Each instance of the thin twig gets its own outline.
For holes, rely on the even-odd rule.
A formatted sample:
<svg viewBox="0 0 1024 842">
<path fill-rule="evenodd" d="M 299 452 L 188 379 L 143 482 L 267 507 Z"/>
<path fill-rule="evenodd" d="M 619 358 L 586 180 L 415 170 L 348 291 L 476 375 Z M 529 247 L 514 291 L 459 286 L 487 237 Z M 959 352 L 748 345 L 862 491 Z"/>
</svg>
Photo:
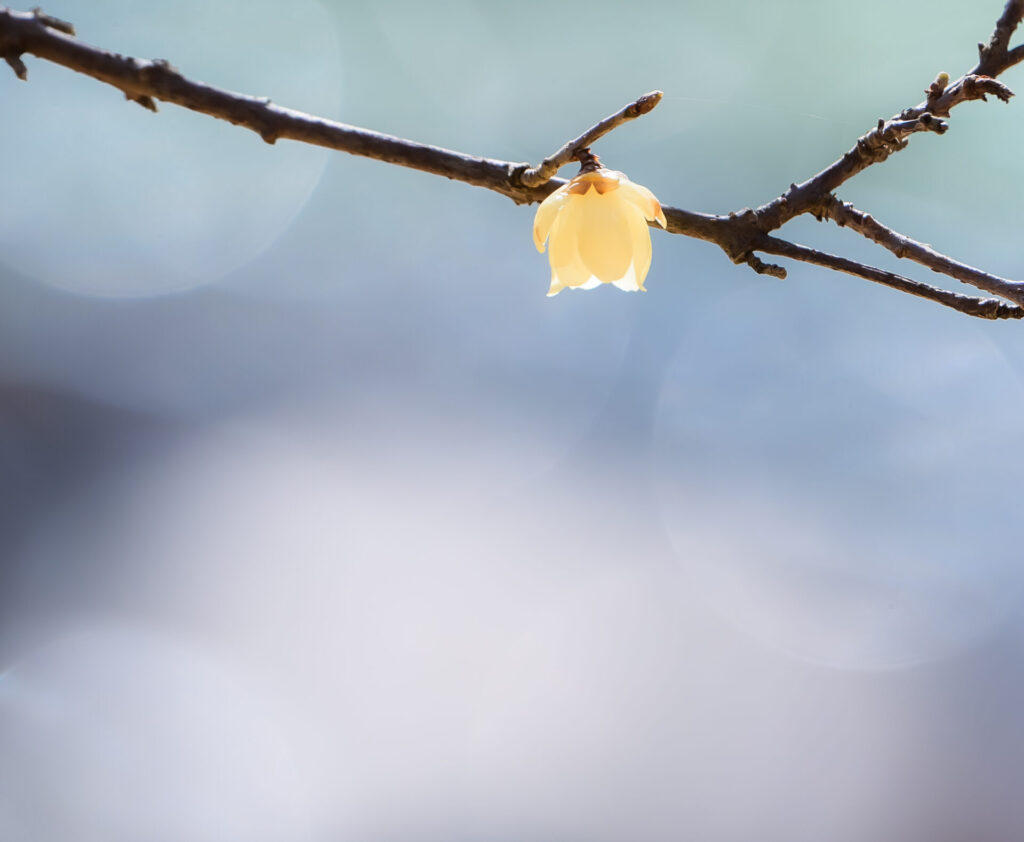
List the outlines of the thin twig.
<svg viewBox="0 0 1024 842">
<path fill-rule="evenodd" d="M 526 187 L 534 187 L 549 181 L 561 167 L 573 161 L 577 151 L 587 148 L 599 139 L 620 125 L 648 113 L 656 107 L 664 94 L 660 91 L 653 91 L 642 96 L 633 102 L 598 123 L 579 136 L 564 145 L 552 155 L 544 159 L 539 165 L 530 168 L 520 174 L 519 179 Z"/>
<path fill-rule="evenodd" d="M 974 69 L 948 87 L 944 85 L 941 95 L 935 96 L 930 87 L 925 101 L 887 120 L 879 120 L 878 125 L 859 139 L 854 147 L 842 157 L 802 184 L 794 184 L 778 198 L 756 209 L 758 227 L 765 232 L 776 230 L 794 217 L 809 212 L 827 196 L 848 180 L 870 166 L 885 160 L 893 153 L 906 147 L 910 134 L 923 129 L 943 133 L 947 125 L 934 117 L 948 115 L 951 108 L 970 99 L 985 99 L 986 94 L 993 94 L 1006 103 L 1014 93 L 993 78 L 1024 58 L 1024 53 L 1019 48 L 1008 52 L 1006 47 L 1024 12 L 1024 0 L 1008 0 L 988 44 L 979 46 L 981 61 Z"/>
<path fill-rule="evenodd" d="M 983 271 L 955 260 L 935 250 L 928 245 L 911 239 L 880 223 L 870 215 L 858 210 L 851 203 L 845 203 L 830 195 L 820 206 L 821 215 L 853 230 L 881 245 L 900 258 L 907 258 L 938 272 L 990 293 L 1003 297 L 1020 305 L 1024 305 L 1024 283 L 1012 281 Z"/>
<path fill-rule="evenodd" d="M 802 261 L 866 279 L 913 295 L 933 301 L 971 316 L 988 319 L 1019 319 L 1024 317 L 1024 308 L 993 298 L 981 299 L 945 290 L 845 258 L 779 239 L 765 234 L 756 249 L 760 251 Z"/>
<path fill-rule="evenodd" d="M 912 119 L 920 118 L 926 115 L 949 116 L 951 109 L 961 103 L 973 100 L 987 101 L 987 96 L 992 95 L 1006 104 L 1014 94 L 1010 89 L 997 79 L 972 73 L 964 76 L 939 92 L 933 92 L 935 84 L 926 91 L 929 95 L 925 102 L 901 112 L 901 117 Z"/>
</svg>

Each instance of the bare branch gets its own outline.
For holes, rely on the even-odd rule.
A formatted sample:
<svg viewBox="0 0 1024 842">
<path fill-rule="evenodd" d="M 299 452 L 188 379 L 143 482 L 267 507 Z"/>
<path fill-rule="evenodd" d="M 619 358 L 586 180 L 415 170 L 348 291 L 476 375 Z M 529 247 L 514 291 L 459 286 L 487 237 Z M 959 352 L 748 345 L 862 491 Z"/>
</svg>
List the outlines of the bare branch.
<svg viewBox="0 0 1024 842">
<path fill-rule="evenodd" d="M 154 109 L 156 100 L 165 101 L 254 130 L 268 143 L 287 138 L 433 173 L 500 192 L 519 202 L 540 201 L 558 185 L 527 189 L 513 180 L 512 173 L 529 165 L 476 157 L 336 122 L 272 104 L 269 99 L 242 95 L 187 79 L 165 60 L 150 61 L 112 53 L 87 44 L 42 24 L 36 15 L 0 8 L 0 47 L 17 54 L 30 53 L 95 78 L 122 91 L 127 98 Z"/>
<path fill-rule="evenodd" d="M 587 148 L 599 139 L 620 125 L 650 112 L 660 101 L 663 95 L 661 91 L 653 91 L 641 97 L 598 123 L 579 136 L 567 143 L 552 155 L 544 159 L 539 165 L 529 168 L 519 176 L 521 182 L 528 187 L 535 187 L 550 180 L 561 167 L 573 161 L 577 151 Z"/>
<path fill-rule="evenodd" d="M 892 154 L 906 147 L 909 135 L 919 131 L 933 131 L 940 134 L 946 130 L 946 124 L 925 111 L 919 118 L 898 115 L 886 121 L 880 119 L 877 126 L 857 140 L 856 145 L 841 158 L 805 182 L 791 185 L 787 191 L 771 202 L 756 209 L 758 227 L 765 232 L 777 229 L 796 216 L 809 212 L 822 198 L 871 165 L 885 160 Z"/>
<path fill-rule="evenodd" d="M 1015 65 L 1024 60 L 1024 45 L 1020 45 L 1009 51 L 1006 58 L 1006 64 L 1007 68 Z"/>
<path fill-rule="evenodd" d="M 974 100 L 987 101 L 987 95 L 993 95 L 1005 104 L 1014 94 L 1008 87 L 994 78 L 973 74 L 968 74 L 939 92 L 935 91 L 935 81 L 927 90 L 928 100 L 912 108 L 905 109 L 900 116 L 908 119 L 919 118 L 926 115 L 949 116 L 950 109 L 963 102 Z"/>
<path fill-rule="evenodd" d="M 871 165 L 884 161 L 893 153 L 906 147 L 911 133 L 924 130 L 942 134 L 947 127 L 937 116 L 948 116 L 951 109 L 962 102 L 977 99 L 984 100 L 989 93 L 1006 103 L 1014 93 L 994 77 L 1024 59 L 1024 51 L 1019 47 L 1012 51 L 1006 51 L 1009 39 L 1024 15 L 1024 0 L 1009 0 L 987 45 L 979 45 L 981 59 L 975 69 L 948 86 L 948 74 L 941 74 L 926 91 L 928 99 L 887 120 L 879 120 L 877 126 L 859 139 L 853 149 L 810 179 L 798 185 L 791 185 L 790 189 L 774 200 L 756 209 L 759 229 L 766 232 L 774 230 L 800 214 L 807 213 L 845 182 Z"/>
<path fill-rule="evenodd" d="M 1012 51 L 1008 51 L 1009 40 L 1024 17 L 1024 0 L 1008 0 L 987 44 L 979 44 L 979 62 L 970 74 L 995 77 L 1024 58 L 1024 54 L 1019 47 Z"/>
<path fill-rule="evenodd" d="M 763 261 L 752 252 L 747 254 L 743 261 L 753 269 L 757 273 L 783 279 L 787 278 L 787 272 L 784 267 L 774 264 L 767 263 Z"/>
<path fill-rule="evenodd" d="M 522 183 L 521 176 L 531 165 L 469 155 L 338 122 L 272 104 L 269 99 L 243 95 L 187 79 L 165 60 L 150 61 L 113 53 L 88 44 L 48 27 L 41 16 L 0 7 L 0 46 L 17 54 L 29 53 L 93 77 L 122 91 L 131 100 L 145 99 L 165 101 L 251 129 L 268 142 L 286 138 L 432 173 L 497 192 L 521 203 L 539 202 L 565 182 L 557 179 L 529 188 Z M 724 218 L 666 207 L 671 232 L 718 242 L 723 229 L 715 223 Z M 580 137 L 591 140 L 614 128 L 608 121 L 634 110 L 615 125 L 651 110 L 662 97 L 659 91 L 643 96 Z"/>
<path fill-rule="evenodd" d="M 1024 308 L 993 298 L 982 299 L 955 293 L 851 260 L 779 239 L 765 234 L 757 247 L 760 251 L 810 263 L 866 279 L 910 294 L 936 302 L 971 316 L 988 319 L 1019 319 L 1024 317 Z"/>
<path fill-rule="evenodd" d="M 935 271 L 1024 306 L 1024 284 L 999 277 L 954 260 L 923 243 L 910 239 L 880 223 L 871 216 L 854 208 L 852 204 L 839 201 L 835 196 L 829 196 L 820 208 L 821 216 L 831 219 L 841 226 L 846 226 L 886 248 L 898 257 L 910 259 Z"/>
<path fill-rule="evenodd" d="M 20 57 L 27 52 L 90 76 L 122 91 L 126 98 L 154 111 L 159 99 L 251 129 L 269 143 L 286 138 L 428 172 L 494 191 L 521 203 L 539 202 L 565 182 L 551 176 L 580 150 L 624 122 L 648 112 L 662 99 L 660 91 L 645 95 L 572 140 L 538 166 L 472 156 L 337 122 L 272 104 L 269 99 L 243 95 L 189 80 L 166 61 L 137 59 L 106 51 L 75 39 L 71 25 L 38 12 L 24 13 L 0 7 L 0 54 L 22 79 L 26 69 Z M 935 116 L 962 101 L 991 94 L 1005 100 L 1012 94 L 1002 84 L 974 73 L 950 85 L 942 73 L 927 90 L 929 108 L 909 109 L 888 121 L 881 121 L 844 157 L 803 185 L 793 185 L 782 197 L 759 209 L 719 216 L 664 206 L 668 231 L 716 243 L 735 263 L 745 263 L 759 273 L 784 278 L 785 268 L 762 261 L 755 252 L 774 254 L 855 275 L 937 302 L 967 314 L 985 318 L 1022 318 L 1024 308 L 993 299 L 979 299 L 939 289 L 901 276 L 769 236 L 767 232 L 802 212 L 841 216 L 850 227 L 935 269 L 1022 304 L 1024 300 L 1020 285 L 958 263 L 890 230 L 848 207 L 845 212 L 831 194 L 831 188 L 906 145 L 910 134 L 920 131 L 943 132 L 947 125 Z M 1002 68 L 1024 58 L 1021 48 L 1006 51 L 1010 23 L 1004 23 L 988 50 Z M 1015 27 L 1024 0 L 1011 0 L 1001 21 L 1014 16 Z"/>
</svg>

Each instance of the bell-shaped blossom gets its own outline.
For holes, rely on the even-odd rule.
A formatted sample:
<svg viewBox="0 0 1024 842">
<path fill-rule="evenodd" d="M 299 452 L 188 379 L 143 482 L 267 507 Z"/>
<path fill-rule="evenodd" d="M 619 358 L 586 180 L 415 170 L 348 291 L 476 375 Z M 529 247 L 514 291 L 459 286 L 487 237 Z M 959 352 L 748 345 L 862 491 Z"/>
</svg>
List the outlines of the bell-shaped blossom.
<svg viewBox="0 0 1024 842">
<path fill-rule="evenodd" d="M 549 297 L 565 288 L 590 289 L 607 282 L 627 291 L 645 290 L 644 281 L 650 266 L 652 252 L 648 221 L 657 221 L 664 229 L 667 221 L 659 202 L 650 190 L 632 182 L 622 173 L 602 168 L 582 172 L 551 194 L 541 203 L 535 217 L 533 235 L 537 251 L 544 252 L 545 241 L 549 241 L 548 254 L 552 272 Z"/>
</svg>

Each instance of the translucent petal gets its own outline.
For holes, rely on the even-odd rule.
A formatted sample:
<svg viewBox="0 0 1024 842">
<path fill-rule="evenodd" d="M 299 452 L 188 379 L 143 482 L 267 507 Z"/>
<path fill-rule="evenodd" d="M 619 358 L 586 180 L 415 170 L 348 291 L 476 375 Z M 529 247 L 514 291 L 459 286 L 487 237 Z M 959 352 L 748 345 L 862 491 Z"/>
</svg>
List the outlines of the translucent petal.
<svg viewBox="0 0 1024 842">
<path fill-rule="evenodd" d="M 614 286 L 625 291 L 638 291 L 643 288 L 638 285 L 635 270 L 635 266 L 631 264 L 625 275 L 620 279 L 612 282 Z"/>
<path fill-rule="evenodd" d="M 539 252 L 544 252 L 544 244 L 548 237 L 552 226 L 559 213 L 562 209 L 568 197 L 568 185 L 563 185 L 543 200 L 537 210 L 534 221 L 533 234 L 535 246 Z"/>
<path fill-rule="evenodd" d="M 612 282 L 617 287 L 625 291 L 646 291 L 643 283 L 650 266 L 652 253 L 649 228 L 645 219 L 635 208 L 631 208 L 628 217 L 629 229 L 632 247 L 633 260 L 624 276 Z"/>
<path fill-rule="evenodd" d="M 567 196 L 566 200 L 551 229 L 549 240 L 549 261 L 553 268 L 566 266 L 578 259 L 577 243 L 582 217 L 580 205 L 582 198 L 575 196 Z"/>
<path fill-rule="evenodd" d="M 603 282 L 611 282 L 622 277 L 632 261 L 632 247 L 628 217 L 631 207 L 620 199 L 620 189 L 602 195 L 595 190 L 580 198 L 582 223 L 578 243 L 579 254 L 590 273 Z"/>
<path fill-rule="evenodd" d="M 639 213 L 629 214 L 630 233 L 632 242 L 633 260 L 633 267 L 635 271 L 636 285 L 640 290 L 644 290 L 644 281 L 651 265 L 652 253 L 650 230 L 645 219 Z"/>
<path fill-rule="evenodd" d="M 553 295 L 566 287 L 576 287 L 586 283 L 591 274 L 582 261 L 577 246 L 577 242 L 583 218 L 580 212 L 580 197 L 573 196 L 558 216 L 551 231 L 550 238 L 549 260 L 552 272 L 551 284 L 548 295 Z"/>
<path fill-rule="evenodd" d="M 648 188 L 634 183 L 626 179 L 621 179 L 618 193 L 625 199 L 640 209 L 646 219 L 653 221 L 657 220 L 663 228 L 667 228 L 667 222 L 660 204 L 656 197 Z"/>
</svg>

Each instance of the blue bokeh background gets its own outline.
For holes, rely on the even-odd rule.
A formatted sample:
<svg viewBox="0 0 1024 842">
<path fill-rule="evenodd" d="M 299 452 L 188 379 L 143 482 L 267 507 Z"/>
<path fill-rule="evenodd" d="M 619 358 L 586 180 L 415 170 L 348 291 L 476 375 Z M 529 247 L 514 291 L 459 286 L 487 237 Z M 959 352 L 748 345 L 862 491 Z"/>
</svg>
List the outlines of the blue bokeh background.
<svg viewBox="0 0 1024 842">
<path fill-rule="evenodd" d="M 754 275 L 705 243 L 656 233 L 647 293 L 567 292 L 547 300 L 548 266 L 529 241 L 533 209 L 433 176 L 282 141 L 269 147 L 253 133 L 166 105 L 154 116 L 97 82 L 29 57 L 29 84 L 0 75 L 0 838 L 7 840 L 517 839 L 1012 840 L 1024 826 L 1018 783 L 1024 771 L 1021 517 L 1024 327 L 979 321 L 860 280 L 794 264 L 785 282 Z M 488 157 L 535 162 L 603 116 L 653 88 L 666 92 L 657 110 L 603 139 L 594 151 L 671 205 L 721 213 L 766 201 L 833 160 L 879 119 L 917 102 L 936 73 L 968 70 L 1001 8 L 994 2 L 570 3 L 124 0 L 60 0 L 45 11 L 74 21 L 83 40 L 132 55 L 168 58 L 188 76 L 346 122 Z M 1022 107 L 1014 101 L 958 107 L 946 136 L 916 136 L 908 149 L 842 188 L 840 197 L 971 265 L 1019 277 Z M 801 219 L 784 229 L 792 239 L 935 281 L 847 231 Z"/>
</svg>

